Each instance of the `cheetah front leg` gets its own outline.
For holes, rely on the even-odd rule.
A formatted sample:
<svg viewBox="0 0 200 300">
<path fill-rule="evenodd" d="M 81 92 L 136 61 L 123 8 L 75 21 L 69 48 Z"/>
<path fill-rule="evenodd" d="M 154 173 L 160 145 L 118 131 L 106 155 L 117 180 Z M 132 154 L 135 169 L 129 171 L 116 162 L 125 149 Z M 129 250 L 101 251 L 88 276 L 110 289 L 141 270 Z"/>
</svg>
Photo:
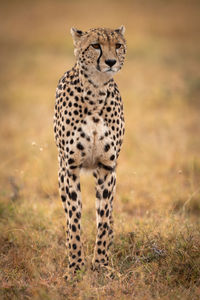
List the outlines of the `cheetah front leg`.
<svg viewBox="0 0 200 300">
<path fill-rule="evenodd" d="M 92 264 L 94 270 L 99 270 L 101 266 L 108 266 L 108 251 L 113 239 L 113 227 L 112 206 L 113 198 L 115 193 L 116 179 L 116 175 L 115 171 L 111 170 L 106 170 L 105 166 L 100 166 L 94 174 L 96 181 L 96 205 L 97 227 L 97 234 L 94 255 Z"/>
<path fill-rule="evenodd" d="M 58 177 L 59 191 L 62 202 L 66 217 L 66 244 L 68 248 L 69 240 L 69 230 L 68 232 L 69 225 L 67 204 L 68 200 L 68 196 L 66 192 L 66 183 L 65 185 L 66 177 L 66 169 L 65 165 L 64 160 L 60 154 L 58 158 L 59 162 L 59 168 Z"/>
<path fill-rule="evenodd" d="M 67 220 L 67 244 L 69 260 L 69 271 L 66 277 L 70 278 L 79 270 L 81 270 L 84 266 L 84 260 L 81 239 L 81 213 L 82 205 L 81 201 L 80 182 L 80 171 L 78 167 L 74 169 L 70 169 L 69 167 L 65 165 L 62 159 L 60 161 L 59 182 L 60 180 L 60 192 L 63 205 L 66 214 Z"/>
</svg>

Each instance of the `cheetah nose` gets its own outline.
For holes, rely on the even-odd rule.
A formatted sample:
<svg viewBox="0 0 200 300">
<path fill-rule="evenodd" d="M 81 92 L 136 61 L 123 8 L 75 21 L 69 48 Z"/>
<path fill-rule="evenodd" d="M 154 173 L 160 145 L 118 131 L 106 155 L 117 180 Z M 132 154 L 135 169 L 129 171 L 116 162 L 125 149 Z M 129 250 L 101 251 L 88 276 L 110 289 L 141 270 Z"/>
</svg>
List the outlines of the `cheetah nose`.
<svg viewBox="0 0 200 300">
<path fill-rule="evenodd" d="M 108 66 L 112 67 L 116 62 L 116 60 L 115 60 L 107 59 L 109 60 L 105 60 L 105 62 Z"/>
</svg>

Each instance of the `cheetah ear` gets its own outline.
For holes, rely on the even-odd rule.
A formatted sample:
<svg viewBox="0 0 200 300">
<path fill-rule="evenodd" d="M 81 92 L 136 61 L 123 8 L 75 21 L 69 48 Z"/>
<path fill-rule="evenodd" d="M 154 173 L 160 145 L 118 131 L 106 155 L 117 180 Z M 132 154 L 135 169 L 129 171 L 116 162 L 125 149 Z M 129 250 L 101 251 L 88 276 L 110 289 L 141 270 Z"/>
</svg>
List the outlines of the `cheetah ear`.
<svg viewBox="0 0 200 300">
<path fill-rule="evenodd" d="M 77 29 L 73 27 L 72 27 L 70 31 L 73 39 L 75 43 L 76 42 L 77 42 L 82 35 L 83 35 L 83 31 Z"/>
<path fill-rule="evenodd" d="M 123 36 L 125 32 L 125 28 L 122 24 L 119 28 L 115 29 L 116 32 L 122 34 Z"/>
</svg>

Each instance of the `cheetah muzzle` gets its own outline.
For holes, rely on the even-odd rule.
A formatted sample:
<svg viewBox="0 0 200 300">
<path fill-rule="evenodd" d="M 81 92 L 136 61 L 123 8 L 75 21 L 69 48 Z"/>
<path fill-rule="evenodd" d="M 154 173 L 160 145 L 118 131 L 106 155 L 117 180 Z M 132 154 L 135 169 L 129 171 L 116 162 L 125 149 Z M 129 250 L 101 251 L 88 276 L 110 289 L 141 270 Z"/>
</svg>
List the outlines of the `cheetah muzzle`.
<svg viewBox="0 0 200 300">
<path fill-rule="evenodd" d="M 59 172 L 59 190 L 67 220 L 67 244 L 69 260 L 69 274 L 74 274 L 79 270 L 83 269 L 85 264 L 80 232 L 81 230 L 81 211 L 82 207 L 80 181 L 80 170 L 84 168 L 92 170 L 96 183 L 96 201 L 97 233 L 93 260 L 92 265 L 93 269 L 98 269 L 107 266 L 109 258 L 108 251 L 112 241 L 113 235 L 113 221 L 112 212 L 116 183 L 116 165 L 123 139 L 124 133 L 124 124 L 123 105 L 117 85 L 113 79 L 113 75 L 122 68 L 126 52 L 126 44 L 124 36 L 125 29 L 122 25 L 120 28 L 114 30 L 101 28 L 93 29 L 84 32 L 73 28 L 71 29 L 74 45 L 74 52 L 76 59 L 75 65 L 71 70 L 66 72 L 59 81 L 56 93 L 54 124 L 55 141 L 58 148 Z"/>
</svg>

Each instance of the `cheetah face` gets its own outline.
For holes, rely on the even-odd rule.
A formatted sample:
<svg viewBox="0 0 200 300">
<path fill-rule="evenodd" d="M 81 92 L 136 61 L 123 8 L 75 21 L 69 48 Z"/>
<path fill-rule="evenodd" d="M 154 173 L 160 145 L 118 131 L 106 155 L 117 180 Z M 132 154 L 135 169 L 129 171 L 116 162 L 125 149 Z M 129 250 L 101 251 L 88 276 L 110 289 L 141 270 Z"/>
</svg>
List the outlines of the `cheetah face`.
<svg viewBox="0 0 200 300">
<path fill-rule="evenodd" d="M 74 52 L 79 65 L 87 73 L 93 74 L 96 72 L 100 72 L 112 76 L 121 69 L 123 65 L 126 52 L 126 44 L 124 36 L 125 27 L 121 26 L 120 28 L 115 30 L 100 28 L 95 29 L 91 29 L 86 32 L 72 28 L 71 32 L 74 42 L 75 49 Z"/>
</svg>

